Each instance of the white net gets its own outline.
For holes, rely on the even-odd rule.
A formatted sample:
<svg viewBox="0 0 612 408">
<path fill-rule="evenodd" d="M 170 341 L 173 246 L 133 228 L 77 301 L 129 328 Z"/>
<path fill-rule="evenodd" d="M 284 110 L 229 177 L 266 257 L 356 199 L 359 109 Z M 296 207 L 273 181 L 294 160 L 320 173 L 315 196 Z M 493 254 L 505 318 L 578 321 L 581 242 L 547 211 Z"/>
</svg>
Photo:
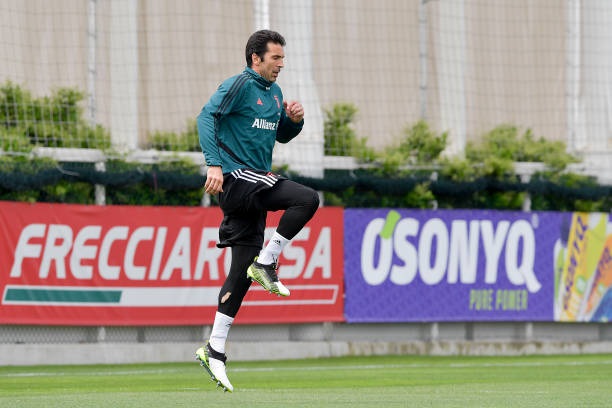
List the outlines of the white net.
<svg viewBox="0 0 612 408">
<path fill-rule="evenodd" d="M 0 147 L 4 154 L 23 154 L 36 146 L 50 148 L 66 161 L 100 161 L 100 154 L 91 156 L 87 151 L 115 149 L 141 152 L 160 149 L 198 153 L 199 147 L 192 121 L 222 80 L 243 70 L 245 41 L 255 29 L 268 27 L 279 31 L 286 37 L 286 69 L 278 79 L 287 99 L 299 99 L 307 108 L 307 124 L 303 135 L 278 151 L 280 162 L 311 175 L 321 175 L 323 155 L 346 155 L 340 146 L 323 151 L 325 111 L 340 103 L 355 105 L 354 131 L 376 149 L 395 145 L 402 137 L 403 129 L 424 118 L 437 131 L 449 131 L 451 153 L 461 153 L 467 143 L 502 123 L 533 130 L 535 135 L 566 142 L 570 151 L 583 153 L 594 174 L 606 169 L 612 175 L 612 2 L 605 0 L 378 0 L 146 0 L 4 0 L 0 4 Z M 0 333 L 0 343 L 47 342 L 143 341 L 150 337 L 158 341 L 196 341 L 205 336 L 193 328 L 152 328 L 153 336 L 145 328 L 49 328 L 7 326 Z M 85 148 L 67 153 L 59 148 Z"/>
</svg>

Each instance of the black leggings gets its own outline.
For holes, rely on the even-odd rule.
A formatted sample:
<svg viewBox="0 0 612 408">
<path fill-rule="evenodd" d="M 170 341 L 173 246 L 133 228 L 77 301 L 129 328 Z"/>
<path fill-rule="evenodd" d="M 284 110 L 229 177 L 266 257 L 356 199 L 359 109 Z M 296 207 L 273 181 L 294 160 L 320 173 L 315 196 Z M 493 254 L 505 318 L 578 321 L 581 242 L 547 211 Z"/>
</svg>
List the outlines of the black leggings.
<svg viewBox="0 0 612 408">
<path fill-rule="evenodd" d="M 218 311 L 221 313 L 233 318 L 235 317 L 252 282 L 247 276 L 246 271 L 255 258 L 259 253 L 260 249 L 252 246 L 231 246 L 232 255 L 232 259 L 229 273 L 220 291 L 218 301 Z"/>
<path fill-rule="evenodd" d="M 319 205 L 319 197 L 315 191 L 290 180 L 280 180 L 275 186 L 257 193 L 254 198 L 254 206 L 263 211 L 270 211 L 285 210 L 280 220 L 276 231 L 284 237 L 290 240 L 296 235 L 313 216 Z M 220 291 L 218 301 L 218 311 L 230 317 L 235 317 L 251 284 L 251 280 L 247 277 L 246 270 L 261 250 L 261 246 L 239 245 L 231 245 L 232 259 L 229 273 Z"/>
<path fill-rule="evenodd" d="M 310 188 L 289 180 L 279 180 L 273 188 L 259 192 L 255 195 L 254 202 L 255 206 L 262 210 L 269 211 L 285 210 L 280 220 L 276 231 L 285 238 L 290 240 L 294 238 L 297 234 L 312 217 L 316 211 L 319 205 L 319 197 L 315 190 Z"/>
</svg>

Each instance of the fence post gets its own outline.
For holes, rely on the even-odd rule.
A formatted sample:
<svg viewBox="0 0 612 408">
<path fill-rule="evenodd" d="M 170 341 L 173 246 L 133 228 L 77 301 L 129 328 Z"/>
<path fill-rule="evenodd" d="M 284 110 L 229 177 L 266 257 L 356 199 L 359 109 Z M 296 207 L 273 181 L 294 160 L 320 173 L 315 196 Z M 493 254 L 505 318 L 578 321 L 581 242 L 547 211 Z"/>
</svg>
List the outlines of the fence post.
<svg viewBox="0 0 612 408">
<path fill-rule="evenodd" d="M 525 190 L 525 194 L 522 205 L 522 211 L 525 212 L 531 212 L 531 204 L 532 204 L 530 192 Z M 524 174 L 522 175 L 521 176 L 521 181 L 524 185 L 525 184 L 529 183 L 531 176 L 530 174 Z"/>
<path fill-rule="evenodd" d="M 96 205 L 104 206 L 106 203 L 106 195 L 105 186 L 100 184 L 95 184 L 95 201 Z M 104 161 L 99 161 L 95 163 L 95 167 L 96 171 L 101 172 L 105 172 L 106 170 Z"/>
</svg>

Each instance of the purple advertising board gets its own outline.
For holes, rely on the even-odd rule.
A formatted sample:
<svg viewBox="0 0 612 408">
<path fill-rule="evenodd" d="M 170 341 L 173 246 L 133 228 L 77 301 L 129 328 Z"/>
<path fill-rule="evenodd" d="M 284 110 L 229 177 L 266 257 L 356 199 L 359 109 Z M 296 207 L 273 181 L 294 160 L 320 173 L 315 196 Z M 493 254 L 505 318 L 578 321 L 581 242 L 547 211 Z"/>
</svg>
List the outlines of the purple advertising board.
<svg viewBox="0 0 612 408">
<path fill-rule="evenodd" d="M 345 316 L 348 322 L 479 321 L 554 321 L 555 264 L 560 246 L 566 240 L 573 213 L 543 212 L 518 212 L 475 210 L 346 209 L 344 214 L 345 236 Z"/>
</svg>

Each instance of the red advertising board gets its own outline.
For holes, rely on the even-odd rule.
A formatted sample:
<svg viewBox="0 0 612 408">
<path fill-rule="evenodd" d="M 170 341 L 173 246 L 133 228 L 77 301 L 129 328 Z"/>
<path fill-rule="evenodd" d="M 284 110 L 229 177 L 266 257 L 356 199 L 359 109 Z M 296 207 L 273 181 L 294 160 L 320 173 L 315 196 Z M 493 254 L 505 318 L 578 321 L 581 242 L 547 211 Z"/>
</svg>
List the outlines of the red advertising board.
<svg viewBox="0 0 612 408">
<path fill-rule="evenodd" d="M 195 325 L 212 323 L 219 293 L 231 260 L 231 249 L 217 249 L 218 226 L 223 216 L 219 208 L 174 207 L 96 206 L 0 202 L 0 324 L 83 325 Z M 249 290 L 235 323 L 285 323 L 343 321 L 343 212 L 341 208 L 321 208 L 315 216 L 284 250 L 279 262 L 279 276 L 291 291 L 291 297 L 281 298 L 269 294 L 255 283 Z M 269 214 L 265 237 L 271 236 L 282 214 L 278 212 Z"/>
</svg>

